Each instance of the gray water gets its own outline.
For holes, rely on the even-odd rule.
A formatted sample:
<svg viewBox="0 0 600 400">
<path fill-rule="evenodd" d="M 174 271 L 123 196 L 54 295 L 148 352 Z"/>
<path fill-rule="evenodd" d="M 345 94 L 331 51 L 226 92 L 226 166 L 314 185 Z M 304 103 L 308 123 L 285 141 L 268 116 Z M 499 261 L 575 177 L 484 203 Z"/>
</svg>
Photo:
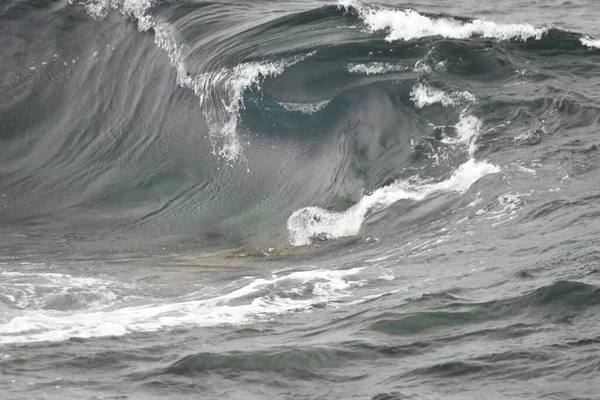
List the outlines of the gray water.
<svg viewBox="0 0 600 400">
<path fill-rule="evenodd" d="M 0 5 L 0 387 L 1 399 L 484 399 L 597 399 L 600 388 L 599 160 L 600 49 L 597 7 L 590 1 L 504 2 L 500 4 L 426 1 L 408 3 L 308 2 L 90 1 L 86 2 L 9 0 Z"/>
</svg>

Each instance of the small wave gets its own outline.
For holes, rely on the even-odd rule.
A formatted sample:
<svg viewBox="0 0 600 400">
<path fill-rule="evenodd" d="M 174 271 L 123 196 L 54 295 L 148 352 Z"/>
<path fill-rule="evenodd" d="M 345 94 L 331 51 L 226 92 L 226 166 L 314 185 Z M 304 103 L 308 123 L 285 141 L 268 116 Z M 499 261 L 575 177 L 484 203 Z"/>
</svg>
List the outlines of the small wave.
<svg viewBox="0 0 600 400">
<path fill-rule="evenodd" d="M 295 211 L 289 218 L 287 224 L 290 244 L 297 246 L 310 244 L 316 239 L 332 239 L 354 235 L 358 233 L 363 222 L 369 215 L 381 210 L 402 199 L 415 200 L 421 200 L 432 194 L 440 192 L 464 192 L 476 181 L 483 176 L 499 172 L 499 168 L 491 163 L 470 159 L 459 167 L 448 180 L 435 183 L 416 183 L 410 180 L 397 181 L 390 185 L 383 187 L 364 197 L 355 205 L 344 212 L 332 212 L 319 207 L 308 207 Z"/>
<path fill-rule="evenodd" d="M 440 103 L 445 106 L 454 106 L 464 101 L 469 102 L 475 102 L 475 97 L 467 91 L 459 92 L 454 92 L 448 93 L 421 83 L 413 88 L 411 92 L 411 99 L 419 109 L 420 108 L 438 103 Z"/>
<path fill-rule="evenodd" d="M 408 71 L 408 66 L 401 64 L 391 64 L 380 62 L 370 62 L 372 63 L 360 64 L 348 64 L 346 67 L 349 72 L 355 74 L 377 75 L 381 75 L 386 74 L 392 72 L 397 72 Z"/>
<path fill-rule="evenodd" d="M 373 6 L 367 5 L 357 0 L 340 0 L 337 4 L 347 10 L 354 9 L 365 24 L 369 31 L 374 32 L 383 31 L 387 32 L 386 40 L 391 42 L 401 40 L 405 41 L 433 36 L 439 36 L 456 39 L 463 39 L 477 36 L 502 40 L 516 39 L 523 41 L 530 39 L 539 39 L 548 32 L 548 28 L 537 28 L 529 24 L 500 24 L 479 19 L 475 19 L 467 22 L 447 17 L 438 18 L 425 16 L 411 9 L 404 10 Z"/>
<path fill-rule="evenodd" d="M 590 306 L 600 304 L 600 288 L 594 285 L 578 281 L 560 280 L 549 285 L 538 288 L 528 294 L 512 300 L 512 303 L 516 306 L 541 306 L 552 305 L 556 307 L 562 307 L 576 309 L 580 310 Z"/>
<path fill-rule="evenodd" d="M 525 315 L 544 318 L 550 316 L 559 318 L 565 315 L 570 316 L 596 306 L 600 303 L 600 288 L 595 285 L 577 281 L 560 280 L 511 298 L 498 299 L 478 303 L 470 301 L 466 302 L 460 299 L 448 298 L 449 304 L 442 306 L 438 304 L 435 308 L 413 313 L 392 315 L 385 313 L 371 325 L 370 329 L 388 334 L 397 335 L 414 334 L 428 329 L 454 325 L 474 324 L 515 315 Z M 501 329 L 508 331 L 523 330 L 521 324 Z M 489 332 L 486 328 L 483 332 Z"/>
<path fill-rule="evenodd" d="M 200 353 L 186 356 L 178 360 L 160 371 L 161 374 L 190 375 L 202 372 L 209 373 L 224 369 L 228 371 L 272 371 L 278 374 L 284 373 L 300 374 L 304 377 L 308 374 L 313 374 L 317 368 L 340 364 L 351 357 L 353 353 L 323 348 L 296 346 L 273 353 L 269 352 L 247 352 L 243 354 Z"/>
</svg>

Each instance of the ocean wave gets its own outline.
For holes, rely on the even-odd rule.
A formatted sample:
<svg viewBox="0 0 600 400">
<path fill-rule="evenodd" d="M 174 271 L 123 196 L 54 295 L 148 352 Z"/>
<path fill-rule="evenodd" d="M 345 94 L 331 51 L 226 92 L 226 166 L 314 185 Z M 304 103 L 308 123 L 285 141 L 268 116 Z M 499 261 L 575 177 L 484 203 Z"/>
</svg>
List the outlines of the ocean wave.
<svg viewBox="0 0 600 400">
<path fill-rule="evenodd" d="M 540 39 L 548 32 L 549 28 L 538 28 L 528 24 L 501 24 L 486 20 L 476 19 L 467 22 L 447 17 L 429 17 L 411 9 L 404 10 L 368 5 L 356 0 L 339 0 L 338 5 L 347 10 L 353 9 L 357 12 L 369 31 L 374 32 L 387 31 L 386 41 L 405 41 L 433 36 L 439 36 L 456 39 L 463 39 L 477 36 L 502 40 L 514 39 L 524 41 L 531 39 Z"/>
</svg>

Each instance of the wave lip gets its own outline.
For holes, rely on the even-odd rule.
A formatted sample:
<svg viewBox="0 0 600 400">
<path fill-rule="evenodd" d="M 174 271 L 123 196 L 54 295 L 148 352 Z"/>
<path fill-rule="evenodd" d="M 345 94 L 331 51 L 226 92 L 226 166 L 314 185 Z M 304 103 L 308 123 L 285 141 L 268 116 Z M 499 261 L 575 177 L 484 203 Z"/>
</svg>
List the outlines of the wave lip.
<svg viewBox="0 0 600 400">
<path fill-rule="evenodd" d="M 404 10 L 370 6 L 356 0 L 339 0 L 338 5 L 343 8 L 356 10 L 370 32 L 387 31 L 386 40 L 390 42 L 395 41 L 407 41 L 424 37 L 439 36 L 455 39 L 464 39 L 477 36 L 487 38 L 495 38 L 499 40 L 517 39 L 523 41 L 530 39 L 540 39 L 548 32 L 549 28 L 537 28 L 529 24 L 501 24 L 490 21 L 475 19 L 467 22 L 447 17 L 434 18 L 423 15 L 411 9 Z"/>
<path fill-rule="evenodd" d="M 209 125 L 211 137 L 223 141 L 223 146 L 219 151 L 219 155 L 229 161 L 234 161 L 241 154 L 242 148 L 237 135 L 237 129 L 239 122 L 239 113 L 243 106 L 243 92 L 252 85 L 258 85 L 262 77 L 281 75 L 287 66 L 285 62 L 269 62 L 263 63 L 251 62 L 238 65 L 231 69 L 223 69 L 213 72 L 204 73 L 194 78 L 190 78 L 190 82 L 186 86 L 191 87 L 199 98 L 202 109 Z M 219 96 L 219 87 L 225 92 L 227 99 L 221 99 L 221 104 L 216 100 Z"/>
<path fill-rule="evenodd" d="M 452 138 L 450 137 L 445 137 L 441 142 L 452 145 L 459 145 L 466 146 L 469 156 L 473 157 L 473 156 L 477 149 L 476 140 L 481 132 L 483 124 L 480 119 L 472 115 L 467 115 L 464 110 L 459 120 L 455 127 L 457 132 L 457 136 Z"/>
</svg>

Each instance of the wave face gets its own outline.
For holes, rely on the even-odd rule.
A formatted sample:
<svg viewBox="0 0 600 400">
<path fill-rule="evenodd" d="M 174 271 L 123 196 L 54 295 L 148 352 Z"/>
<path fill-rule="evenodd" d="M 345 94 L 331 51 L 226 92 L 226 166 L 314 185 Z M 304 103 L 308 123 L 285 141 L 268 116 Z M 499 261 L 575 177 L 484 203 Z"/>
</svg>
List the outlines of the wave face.
<svg viewBox="0 0 600 400">
<path fill-rule="evenodd" d="M 146 0 L 6 0 L 0 3 L 0 364 L 0 391 L 12 398 L 256 398 L 476 399 L 483 398 L 564 399 L 597 398 L 600 286 L 598 267 L 600 72 L 600 34 L 595 3 L 587 0 L 538 4 L 519 0 L 491 4 L 469 0 L 378 4 L 353 0 L 236 1 Z"/>
</svg>

